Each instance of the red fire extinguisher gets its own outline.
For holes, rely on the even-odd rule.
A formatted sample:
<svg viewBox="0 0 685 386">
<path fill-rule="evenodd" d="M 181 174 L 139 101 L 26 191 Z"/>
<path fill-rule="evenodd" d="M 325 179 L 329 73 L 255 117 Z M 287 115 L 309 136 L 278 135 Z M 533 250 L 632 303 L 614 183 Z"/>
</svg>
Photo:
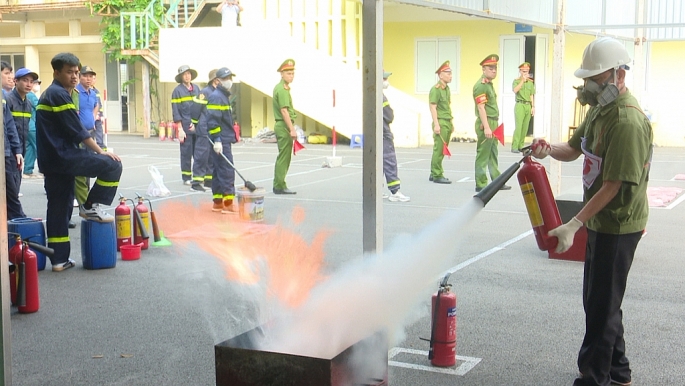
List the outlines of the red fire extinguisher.
<svg viewBox="0 0 685 386">
<path fill-rule="evenodd" d="M 172 121 L 168 121 L 170 122 L 167 122 L 167 136 L 170 140 L 174 140 L 176 138 L 175 133 L 175 128 L 176 124 Z"/>
<path fill-rule="evenodd" d="M 556 248 L 558 241 L 557 237 L 548 236 L 548 232 L 562 224 L 559 212 L 551 190 L 544 166 L 535 160 L 529 155 L 523 158 L 523 165 L 517 175 L 525 203 L 534 232 L 539 249 L 543 251 L 552 250 Z"/>
<path fill-rule="evenodd" d="M 164 141 L 166 137 L 166 122 L 162 121 L 160 121 L 158 129 L 159 140 L 162 141 Z"/>
<path fill-rule="evenodd" d="M 9 261 L 13 264 L 14 268 L 10 273 L 10 288 L 12 304 L 17 305 L 19 313 L 32 313 L 38 311 L 40 303 L 39 298 L 38 266 L 37 255 L 28 246 L 35 248 L 48 255 L 55 253 L 52 249 L 22 240 L 20 235 L 15 235 L 15 245 L 9 250 Z"/>
<path fill-rule="evenodd" d="M 235 133 L 236 138 L 236 142 L 240 142 L 240 134 L 241 130 L 238 122 L 234 122 L 233 129 Z"/>
<path fill-rule="evenodd" d="M 148 233 L 149 225 L 149 209 L 145 206 L 143 197 L 136 193 L 138 204 L 134 208 L 135 221 L 136 221 L 134 237 L 134 244 L 142 244 L 141 249 L 144 250 L 148 249 L 149 243 L 149 231 Z"/>
<path fill-rule="evenodd" d="M 456 363 L 456 330 L 457 326 L 456 315 L 456 294 L 451 291 L 451 285 L 447 284 L 450 274 L 448 273 L 443 279 L 437 292 L 432 297 L 432 316 L 429 358 L 433 366 L 446 367 L 454 366 Z"/>
<path fill-rule="evenodd" d="M 116 233 L 117 245 L 117 251 L 120 251 L 120 247 L 124 245 L 131 245 L 132 228 L 131 227 L 131 211 L 126 202 L 128 200 L 122 195 L 120 195 L 120 204 L 116 207 L 115 212 Z"/>
</svg>

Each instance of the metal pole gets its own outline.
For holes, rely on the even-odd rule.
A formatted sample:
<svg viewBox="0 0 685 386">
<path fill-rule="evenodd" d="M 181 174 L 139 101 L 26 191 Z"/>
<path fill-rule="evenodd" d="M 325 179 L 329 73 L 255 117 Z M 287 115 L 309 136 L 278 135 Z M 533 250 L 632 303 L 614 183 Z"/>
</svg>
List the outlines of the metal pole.
<svg viewBox="0 0 685 386">
<path fill-rule="evenodd" d="M 382 190 L 382 117 L 381 112 L 382 98 L 383 18 L 382 0 L 363 0 L 362 7 L 362 36 L 363 112 L 363 229 L 363 249 L 365 253 L 377 251 L 382 251 L 383 235 Z"/>
<path fill-rule="evenodd" d="M 551 122 L 550 139 L 551 143 L 556 143 L 561 142 L 563 123 L 563 105 L 564 75 L 563 70 L 565 43 L 565 10 L 566 0 L 561 0 L 558 2 L 557 15 L 557 25 L 554 31 L 552 78 L 551 99 Z M 553 159 L 550 162 L 550 183 L 553 194 L 558 195 L 561 191 L 561 162 Z"/>
<path fill-rule="evenodd" d="M 0 352 L 2 363 L 0 378 L 0 385 L 7 386 L 12 385 L 12 372 L 11 368 L 12 364 L 11 351 L 11 326 L 10 293 L 8 247 L 6 193 L 5 165 L 3 161 L 0 167 L 0 290 L 1 310 L 2 314 L 0 319 L 2 331 L 0 344 L 2 348 Z M 0 109 L 0 153 L 4 155 L 4 139 L 5 135 L 3 111 L 5 103 Z M 2 99 L 4 103 L 4 95 Z"/>
</svg>

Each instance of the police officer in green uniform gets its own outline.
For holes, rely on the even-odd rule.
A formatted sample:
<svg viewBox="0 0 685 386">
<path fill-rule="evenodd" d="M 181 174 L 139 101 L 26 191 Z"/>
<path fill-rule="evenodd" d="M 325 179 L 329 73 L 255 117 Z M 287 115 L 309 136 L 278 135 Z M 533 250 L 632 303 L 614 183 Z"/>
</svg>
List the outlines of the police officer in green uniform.
<svg viewBox="0 0 685 386">
<path fill-rule="evenodd" d="M 276 194 L 296 194 L 296 192 L 288 189 L 285 180 L 290 164 L 293 148 L 293 142 L 297 135 L 296 131 L 294 127 L 294 122 L 297 116 L 294 109 L 290 92 L 289 84 L 293 81 L 294 77 L 295 61 L 292 59 L 286 59 L 280 66 L 277 71 L 281 73 L 281 80 L 275 87 L 273 91 L 273 111 L 275 119 L 275 125 L 274 129 L 277 139 L 277 144 L 279 152 L 275 163 L 275 167 L 273 185 L 273 192 Z"/>
<path fill-rule="evenodd" d="M 449 143 L 453 130 L 451 104 L 451 93 L 448 85 L 452 80 L 452 72 L 449 61 L 445 61 L 436 71 L 439 79 L 438 83 L 430 89 L 429 98 L 429 106 L 431 114 L 433 126 L 433 137 L 434 143 L 431 161 L 431 172 L 429 177 L 429 181 L 442 184 L 451 184 L 450 180 L 444 176 L 442 163 L 444 158 L 443 149 L 444 145 Z"/>
<path fill-rule="evenodd" d="M 575 76 L 584 80 L 584 85 L 577 90 L 580 103 L 592 105 L 585 118 L 568 142 L 551 145 L 540 139 L 533 140 L 533 156 L 543 158 L 547 155 L 562 161 L 573 161 L 584 154 L 583 176 L 584 205 L 578 214 L 567 223 L 550 231 L 549 235 L 558 237 L 557 253 L 563 253 L 571 247 L 576 232 L 585 224 L 588 229 L 582 295 L 585 317 L 586 330 L 577 361 L 580 377 L 574 381 L 574 386 L 599 385 L 631 385 L 632 377 L 629 361 L 625 354 L 624 330 L 621 307 L 629 272 L 638 243 L 641 239 L 648 219 L 649 212 L 647 190 L 652 153 L 653 131 L 648 119 L 625 85 L 627 65 L 631 60 L 623 43 L 613 38 L 603 37 L 589 43 L 584 52 L 581 67 L 575 71 Z"/>
<path fill-rule="evenodd" d="M 535 86 L 529 72 L 530 70 L 530 62 L 524 62 L 519 67 L 519 73 L 520 77 L 514 79 L 512 87 L 516 99 L 515 110 L 515 120 L 516 124 L 514 134 L 512 140 L 512 146 L 511 151 L 518 154 L 523 146 L 528 130 L 531 118 L 535 112 L 535 101 L 534 97 L 535 91 Z"/>
<path fill-rule="evenodd" d="M 473 87 L 473 95 L 475 102 L 475 113 L 476 117 L 475 128 L 477 136 L 477 152 L 475 162 L 475 174 L 476 186 L 475 191 L 479 193 L 488 183 L 486 168 L 492 180 L 496 179 L 501 174 L 498 168 L 498 140 L 494 137 L 493 132 L 498 126 L 499 116 L 499 110 L 497 104 L 497 96 L 492 81 L 497 77 L 497 65 L 499 60 L 499 56 L 495 54 L 491 54 L 479 63 L 482 68 L 483 74 Z M 507 185 L 503 185 L 499 190 L 508 190 L 512 188 Z"/>
</svg>

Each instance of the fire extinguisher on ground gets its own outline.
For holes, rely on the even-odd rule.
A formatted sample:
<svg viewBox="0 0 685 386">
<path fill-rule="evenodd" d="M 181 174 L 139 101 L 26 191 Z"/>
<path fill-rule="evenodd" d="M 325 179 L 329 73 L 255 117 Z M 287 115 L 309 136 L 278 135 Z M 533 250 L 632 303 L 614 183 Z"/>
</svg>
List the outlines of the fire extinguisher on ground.
<svg viewBox="0 0 685 386">
<path fill-rule="evenodd" d="M 9 250 L 9 262 L 12 264 L 10 270 L 10 284 L 11 300 L 13 304 L 17 306 L 20 313 L 32 313 L 38 311 L 40 303 L 39 298 L 38 265 L 37 256 L 31 248 L 38 250 L 43 253 L 50 256 L 54 253 L 53 249 L 26 240 L 22 240 L 20 235 L 14 233 L 15 239 L 15 245 Z"/>
<path fill-rule="evenodd" d="M 176 125 L 173 121 L 169 121 L 168 123 L 167 121 L 167 136 L 170 140 L 174 140 L 176 138 L 175 133 L 175 129 Z"/>
<path fill-rule="evenodd" d="M 131 245 L 132 230 L 131 225 L 131 210 L 127 204 L 127 200 L 124 196 L 120 194 L 120 204 L 116 207 L 115 212 L 116 233 L 117 245 L 117 251 L 120 251 L 120 247 L 126 245 Z"/>
<path fill-rule="evenodd" d="M 159 140 L 163 142 L 166 138 L 166 122 L 162 121 L 160 121 L 158 129 Z"/>
<path fill-rule="evenodd" d="M 236 121 L 235 123 L 234 121 L 233 129 L 235 133 L 236 138 L 236 142 L 240 142 L 240 138 L 241 138 L 240 134 L 241 131 L 239 123 Z"/>
<path fill-rule="evenodd" d="M 149 243 L 149 231 L 148 233 L 150 219 L 149 218 L 149 209 L 145 206 L 143 197 L 136 193 L 138 204 L 134 206 L 135 225 L 134 240 L 134 244 L 142 244 L 141 249 L 144 250 L 148 249 Z"/>
<path fill-rule="evenodd" d="M 517 176 L 520 185 L 524 200 L 539 249 L 543 251 L 552 250 L 556 248 L 558 241 L 557 237 L 548 236 L 548 232 L 562 224 L 559 212 L 543 165 L 533 160 L 529 153 L 522 160 L 523 164 Z"/>
<path fill-rule="evenodd" d="M 456 294 L 451 291 L 451 285 L 447 284 L 450 274 L 447 273 L 440 284 L 438 291 L 432 297 L 432 316 L 429 358 L 433 366 L 446 367 L 454 366 L 456 363 L 456 331 L 457 327 L 456 314 Z"/>
</svg>

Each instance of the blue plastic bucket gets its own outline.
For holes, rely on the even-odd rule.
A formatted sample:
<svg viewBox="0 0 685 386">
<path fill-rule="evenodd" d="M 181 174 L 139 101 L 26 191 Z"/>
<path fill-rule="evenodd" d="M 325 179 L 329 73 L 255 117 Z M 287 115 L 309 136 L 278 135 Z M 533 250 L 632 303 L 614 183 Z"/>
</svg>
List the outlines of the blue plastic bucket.
<svg viewBox="0 0 685 386">
<path fill-rule="evenodd" d="M 112 268 L 116 266 L 117 254 L 116 245 L 115 222 L 102 223 L 83 219 L 81 222 L 81 252 L 84 268 L 89 270 Z"/>
<path fill-rule="evenodd" d="M 39 218 L 17 218 L 8 221 L 8 232 L 11 232 L 20 234 L 22 239 L 30 241 L 41 245 L 46 246 L 46 232 L 43 220 Z M 36 250 L 32 249 L 37 254 L 38 270 L 44 270 L 46 265 L 46 255 Z M 10 248 L 15 244 L 10 241 Z M 11 236 L 8 240 L 14 240 Z"/>
</svg>

